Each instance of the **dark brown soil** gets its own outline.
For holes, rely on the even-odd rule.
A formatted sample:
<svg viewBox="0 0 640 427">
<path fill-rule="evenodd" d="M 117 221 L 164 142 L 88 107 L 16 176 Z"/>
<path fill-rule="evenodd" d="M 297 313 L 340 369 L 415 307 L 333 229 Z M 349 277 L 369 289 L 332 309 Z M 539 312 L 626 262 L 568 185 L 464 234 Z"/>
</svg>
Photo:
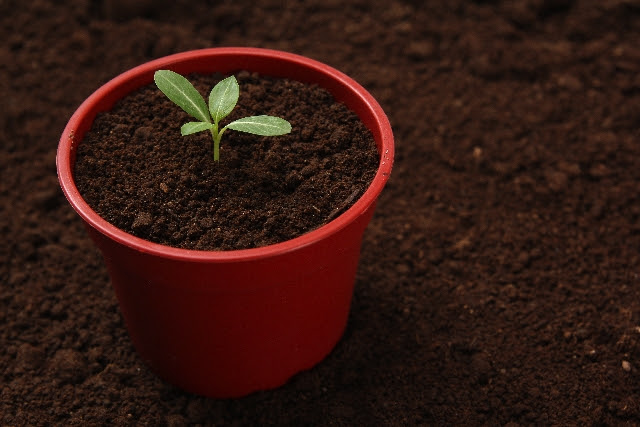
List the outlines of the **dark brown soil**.
<svg viewBox="0 0 640 427">
<path fill-rule="evenodd" d="M 109 112 L 99 115 L 78 149 L 75 176 L 79 191 L 98 214 L 123 230 L 150 241 L 176 247 L 203 250 L 247 249 L 289 240 L 319 227 L 352 205 L 367 188 L 376 172 L 379 157 L 373 137 L 357 116 L 342 104 L 336 103 L 327 90 L 284 79 L 273 79 L 241 71 L 237 76 L 241 91 L 237 107 L 220 123 L 220 127 L 239 118 L 263 114 L 285 118 L 293 126 L 290 134 L 274 137 L 262 137 L 230 130 L 225 131 L 220 149 L 221 161 L 213 161 L 212 140 L 209 131 L 186 137 L 180 137 L 180 125 L 193 119 L 163 95 L 154 84 L 144 87 L 124 99 Z M 207 100 L 210 89 L 223 77 L 191 75 L 189 79 Z"/>
<path fill-rule="evenodd" d="M 0 151 L 0 228 L 5 241 L 0 247 L 0 425 L 483 425 L 640 425 L 640 38 L 640 3 L 634 0 L 352 1 L 143 1 L 133 8 L 118 0 L 52 2 L 7 0 L 0 2 Z M 369 89 L 390 116 L 397 142 L 396 165 L 365 238 L 350 320 L 344 337 L 327 360 L 278 389 L 235 400 L 211 400 L 183 393 L 155 378 L 132 349 L 102 261 L 58 188 L 54 168 L 57 142 L 67 119 L 84 98 L 109 78 L 148 59 L 187 49 L 231 44 L 277 48 L 312 57 L 341 69 Z"/>
</svg>

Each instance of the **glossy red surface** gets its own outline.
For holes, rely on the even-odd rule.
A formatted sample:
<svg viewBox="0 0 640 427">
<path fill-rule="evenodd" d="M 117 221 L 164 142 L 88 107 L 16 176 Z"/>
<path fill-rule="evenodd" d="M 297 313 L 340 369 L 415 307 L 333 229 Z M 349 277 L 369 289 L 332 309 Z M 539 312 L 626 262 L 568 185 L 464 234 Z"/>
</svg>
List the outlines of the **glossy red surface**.
<svg viewBox="0 0 640 427">
<path fill-rule="evenodd" d="M 149 62 L 120 75 L 101 87 L 80 106 L 68 123 L 61 138 L 57 155 L 58 177 L 65 196 L 84 221 L 89 234 L 103 254 L 130 335 L 138 352 L 161 377 L 186 390 L 211 397 L 234 397 L 281 385 L 297 372 L 312 367 L 329 353 L 341 336 L 347 321 L 363 233 L 373 213 L 376 200 L 390 175 L 394 154 L 393 135 L 387 118 L 379 105 L 365 89 L 344 74 L 322 63 L 293 54 L 256 48 L 213 48 L 177 54 Z M 373 182 L 364 194 L 351 208 L 327 225 L 290 241 L 259 248 L 235 251 L 198 251 L 173 248 L 146 241 L 119 230 L 97 215 L 80 196 L 73 180 L 75 151 L 96 115 L 136 88 L 150 83 L 155 70 L 167 68 L 185 74 L 193 72 L 231 72 L 243 69 L 320 85 L 353 110 L 372 132 L 380 153 L 380 164 Z"/>
</svg>

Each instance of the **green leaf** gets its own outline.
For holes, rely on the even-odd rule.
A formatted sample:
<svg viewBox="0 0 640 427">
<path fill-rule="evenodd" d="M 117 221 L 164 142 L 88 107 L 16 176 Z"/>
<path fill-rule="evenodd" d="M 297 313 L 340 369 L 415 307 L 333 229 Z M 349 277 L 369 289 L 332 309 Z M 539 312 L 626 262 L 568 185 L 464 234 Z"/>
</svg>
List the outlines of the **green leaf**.
<svg viewBox="0 0 640 427">
<path fill-rule="evenodd" d="M 157 86 L 168 98 L 179 106 L 187 113 L 203 122 L 211 122 L 205 101 L 204 99 L 188 80 L 179 74 L 169 70 L 160 70 L 155 72 L 154 76 L 154 80 Z"/>
<path fill-rule="evenodd" d="M 209 130 L 211 129 L 213 125 L 207 122 L 189 122 L 184 124 L 181 128 L 181 135 L 184 136 L 193 134 L 199 132 Z"/>
<path fill-rule="evenodd" d="M 291 126 L 289 122 L 279 117 L 264 115 L 243 118 L 230 123 L 226 127 L 231 129 L 263 136 L 274 136 L 286 134 L 291 131 Z"/>
<path fill-rule="evenodd" d="M 239 96 L 239 86 L 235 77 L 231 76 L 224 79 L 214 86 L 209 95 L 209 110 L 213 119 L 216 124 L 233 110 L 237 103 Z"/>
</svg>

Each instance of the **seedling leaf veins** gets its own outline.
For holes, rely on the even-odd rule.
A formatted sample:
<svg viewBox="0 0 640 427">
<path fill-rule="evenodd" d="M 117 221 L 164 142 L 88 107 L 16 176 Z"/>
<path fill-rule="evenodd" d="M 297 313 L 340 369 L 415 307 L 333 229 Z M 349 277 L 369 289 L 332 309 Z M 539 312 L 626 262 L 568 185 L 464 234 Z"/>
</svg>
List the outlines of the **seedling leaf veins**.
<svg viewBox="0 0 640 427">
<path fill-rule="evenodd" d="M 220 129 L 220 121 L 230 114 L 236 106 L 239 96 L 239 85 L 234 75 L 227 77 L 215 85 L 209 94 L 208 105 L 200 94 L 186 78 L 175 72 L 168 70 L 157 70 L 154 75 L 155 84 L 169 99 L 198 121 L 186 122 L 181 128 L 181 135 L 185 136 L 199 132 L 209 130 L 213 139 L 213 153 L 214 161 L 219 161 L 219 147 L 223 133 L 228 129 L 264 136 L 276 136 L 286 134 L 291 131 L 291 124 L 284 119 L 278 117 L 266 115 L 260 115 L 243 118 L 233 121 Z"/>
</svg>

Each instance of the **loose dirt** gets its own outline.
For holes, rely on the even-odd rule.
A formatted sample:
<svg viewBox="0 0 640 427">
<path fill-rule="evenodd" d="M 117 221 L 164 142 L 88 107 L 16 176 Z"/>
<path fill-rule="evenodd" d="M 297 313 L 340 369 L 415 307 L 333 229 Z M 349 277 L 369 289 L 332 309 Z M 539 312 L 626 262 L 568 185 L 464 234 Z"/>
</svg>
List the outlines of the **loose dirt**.
<svg viewBox="0 0 640 427">
<path fill-rule="evenodd" d="M 484 425 L 640 425 L 640 45 L 640 4 L 635 0 L 409 1 L 335 1 L 281 2 L 276 0 L 197 2 L 142 1 L 135 8 L 116 0 L 0 1 L 0 129 L 0 228 L 5 241 L 0 247 L 0 425 Z M 237 45 L 276 48 L 308 56 L 343 70 L 371 91 L 389 115 L 398 142 L 395 168 L 364 241 L 351 314 L 346 334 L 327 360 L 278 389 L 235 400 L 211 400 L 183 393 L 155 377 L 137 356 L 128 338 L 103 262 L 59 190 L 55 174 L 55 150 L 66 121 L 85 97 L 113 76 L 150 59 L 188 49 Z"/>
<path fill-rule="evenodd" d="M 285 118 L 293 129 L 286 135 L 263 137 L 226 129 L 220 145 L 220 160 L 213 160 L 212 138 L 209 131 L 186 137 L 180 136 L 180 126 L 193 119 L 174 104 L 153 84 L 146 86 L 124 98 L 110 111 L 100 114 L 78 148 L 75 176 L 79 191 L 99 215 L 126 232 L 153 242 L 181 248 L 203 250 L 226 250 L 255 248 L 293 239 L 320 227 L 353 205 L 369 186 L 376 172 L 380 158 L 372 135 L 355 114 L 339 103 L 324 89 L 285 79 L 276 79 L 240 71 L 237 76 L 241 89 L 237 107 L 219 123 L 220 128 L 236 119 L 263 114 Z M 191 75 L 188 79 L 195 84 L 207 100 L 210 89 L 224 77 Z"/>
</svg>

